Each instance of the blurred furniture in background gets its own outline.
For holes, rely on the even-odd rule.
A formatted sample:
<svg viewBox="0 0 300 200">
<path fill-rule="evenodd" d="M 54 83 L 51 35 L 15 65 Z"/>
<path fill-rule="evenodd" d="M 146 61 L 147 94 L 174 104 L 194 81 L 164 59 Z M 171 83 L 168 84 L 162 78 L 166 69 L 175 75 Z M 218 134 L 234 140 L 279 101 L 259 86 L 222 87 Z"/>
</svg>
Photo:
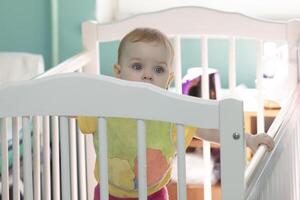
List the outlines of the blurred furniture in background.
<svg viewBox="0 0 300 200">
<path fill-rule="evenodd" d="M 279 104 L 271 101 L 265 100 L 264 107 L 265 128 L 265 132 L 266 134 L 272 124 L 277 115 L 280 110 L 280 108 Z M 247 112 L 247 110 L 244 114 L 245 128 L 245 132 L 251 133 L 252 134 L 256 134 L 257 132 L 257 113 L 255 112 Z"/>
<path fill-rule="evenodd" d="M 30 79 L 39 74 L 44 72 L 44 61 L 42 56 L 37 54 L 24 53 L 10 52 L 0 52 L 0 84 L 3 83 L 13 81 L 26 80 Z"/>
<path fill-rule="evenodd" d="M 193 67 L 195 68 L 190 68 L 187 73 L 184 77 L 182 83 L 182 94 L 198 97 L 201 97 L 201 82 L 202 78 L 201 77 L 203 73 L 202 68 L 198 67 Z M 220 76 L 217 70 L 212 68 L 208 68 L 209 80 L 209 99 L 218 99 L 220 98 L 220 94 L 221 86 Z"/>
</svg>

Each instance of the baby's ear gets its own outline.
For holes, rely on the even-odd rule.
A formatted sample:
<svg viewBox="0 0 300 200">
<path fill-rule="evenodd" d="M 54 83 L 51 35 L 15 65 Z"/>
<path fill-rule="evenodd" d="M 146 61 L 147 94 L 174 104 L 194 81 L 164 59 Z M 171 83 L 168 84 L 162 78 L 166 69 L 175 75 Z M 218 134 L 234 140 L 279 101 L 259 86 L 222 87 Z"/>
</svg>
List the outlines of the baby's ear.
<svg viewBox="0 0 300 200">
<path fill-rule="evenodd" d="M 120 78 L 121 70 L 121 66 L 118 64 L 114 64 L 113 67 L 114 76 L 117 78 Z"/>
</svg>

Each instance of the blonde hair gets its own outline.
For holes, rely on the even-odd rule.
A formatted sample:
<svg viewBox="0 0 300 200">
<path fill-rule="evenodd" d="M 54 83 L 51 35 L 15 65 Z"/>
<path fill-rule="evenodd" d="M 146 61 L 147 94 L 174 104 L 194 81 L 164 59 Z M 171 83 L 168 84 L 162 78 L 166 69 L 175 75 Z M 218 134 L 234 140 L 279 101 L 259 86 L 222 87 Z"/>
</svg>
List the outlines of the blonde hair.
<svg viewBox="0 0 300 200">
<path fill-rule="evenodd" d="M 122 55 L 122 53 L 127 42 L 133 42 L 131 43 L 140 42 L 155 42 L 159 44 L 161 44 L 166 47 L 170 54 L 170 64 L 172 64 L 174 56 L 174 51 L 173 47 L 171 43 L 168 39 L 166 35 L 159 31 L 159 30 L 151 28 L 137 28 L 125 35 L 121 41 L 118 50 L 118 64 L 120 64 L 120 60 Z"/>
</svg>

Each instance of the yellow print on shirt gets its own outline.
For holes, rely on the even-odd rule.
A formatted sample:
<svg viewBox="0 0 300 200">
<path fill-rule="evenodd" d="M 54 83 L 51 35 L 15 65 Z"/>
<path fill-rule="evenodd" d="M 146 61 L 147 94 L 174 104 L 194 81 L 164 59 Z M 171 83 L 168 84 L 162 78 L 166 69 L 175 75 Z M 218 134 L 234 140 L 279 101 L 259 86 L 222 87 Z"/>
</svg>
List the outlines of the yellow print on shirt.
<svg viewBox="0 0 300 200">
<path fill-rule="evenodd" d="M 116 186 L 125 189 L 129 190 L 133 190 L 134 188 L 134 183 L 135 175 L 127 160 L 122 160 L 118 158 L 113 158 L 108 160 L 108 165 L 110 172 L 108 177 L 110 181 L 108 181 L 112 183 Z"/>
</svg>

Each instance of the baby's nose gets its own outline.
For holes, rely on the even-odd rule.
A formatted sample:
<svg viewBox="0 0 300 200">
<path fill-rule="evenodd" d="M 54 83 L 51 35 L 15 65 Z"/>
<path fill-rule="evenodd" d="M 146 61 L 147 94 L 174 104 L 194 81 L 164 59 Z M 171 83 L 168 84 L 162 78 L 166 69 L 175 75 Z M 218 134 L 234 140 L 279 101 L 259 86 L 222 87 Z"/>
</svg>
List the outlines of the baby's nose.
<svg viewBox="0 0 300 200">
<path fill-rule="evenodd" d="M 145 81 L 152 81 L 153 79 L 153 75 L 151 70 L 149 69 L 145 69 L 143 74 L 142 79 Z"/>
<path fill-rule="evenodd" d="M 152 76 L 143 76 L 143 80 L 148 81 L 146 80 L 152 81 L 153 80 Z"/>
</svg>

